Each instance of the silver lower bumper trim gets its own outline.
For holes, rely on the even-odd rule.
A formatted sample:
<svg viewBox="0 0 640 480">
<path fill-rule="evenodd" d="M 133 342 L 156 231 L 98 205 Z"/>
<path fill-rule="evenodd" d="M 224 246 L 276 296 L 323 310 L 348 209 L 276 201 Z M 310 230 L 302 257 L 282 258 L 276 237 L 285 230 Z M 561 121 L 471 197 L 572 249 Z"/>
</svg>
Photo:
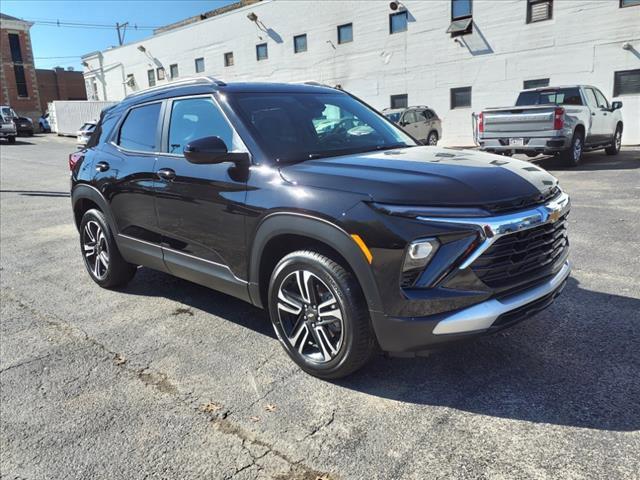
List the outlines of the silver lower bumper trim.
<svg viewBox="0 0 640 480">
<path fill-rule="evenodd" d="M 542 284 L 525 291 L 500 299 L 492 299 L 459 311 L 440 321 L 433 330 L 433 334 L 437 335 L 466 333 L 485 330 L 492 326 L 496 319 L 501 315 L 530 303 L 555 291 L 569 276 L 571 269 L 570 263 L 567 261 L 555 276 Z"/>
</svg>

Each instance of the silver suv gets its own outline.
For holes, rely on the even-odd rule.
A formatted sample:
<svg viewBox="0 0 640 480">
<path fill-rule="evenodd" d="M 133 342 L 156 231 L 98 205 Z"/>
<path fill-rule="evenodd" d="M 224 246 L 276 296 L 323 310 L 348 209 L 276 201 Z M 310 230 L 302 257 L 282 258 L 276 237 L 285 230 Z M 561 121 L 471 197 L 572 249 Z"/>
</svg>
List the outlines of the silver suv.
<svg viewBox="0 0 640 480">
<path fill-rule="evenodd" d="M 405 131 L 424 144 L 428 145 L 435 146 L 442 135 L 441 121 L 433 109 L 426 106 L 411 106 L 411 107 L 391 109 L 385 109 L 382 112 L 386 117 L 398 125 Z"/>
</svg>

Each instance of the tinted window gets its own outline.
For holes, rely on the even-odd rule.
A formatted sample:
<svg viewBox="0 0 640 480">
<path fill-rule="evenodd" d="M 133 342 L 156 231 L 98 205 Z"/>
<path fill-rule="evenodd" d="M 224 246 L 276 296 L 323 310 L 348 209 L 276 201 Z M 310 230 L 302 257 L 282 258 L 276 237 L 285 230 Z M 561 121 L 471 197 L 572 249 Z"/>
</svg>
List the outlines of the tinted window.
<svg viewBox="0 0 640 480">
<path fill-rule="evenodd" d="M 451 6 L 452 18 L 453 19 L 468 17 L 472 15 L 472 0 L 452 0 Z"/>
<path fill-rule="evenodd" d="M 299 53 L 307 51 L 307 35 L 305 34 L 303 35 L 299 35 L 294 37 L 294 53 Z"/>
<path fill-rule="evenodd" d="M 459 88 L 455 88 L 451 89 L 450 93 L 450 97 L 451 109 L 471 107 L 471 87 L 463 87 Z"/>
<path fill-rule="evenodd" d="M 631 70 L 615 72 L 614 77 L 614 91 L 613 95 L 616 96 L 628 94 L 640 94 L 640 69 L 634 69 L 636 70 Z"/>
<path fill-rule="evenodd" d="M 25 75 L 24 69 L 24 65 L 14 65 L 14 72 L 17 90 L 17 92 L 19 97 L 28 97 L 28 93 Z"/>
<path fill-rule="evenodd" d="M 135 108 L 130 111 L 120 129 L 118 143 L 123 148 L 137 151 L 152 152 L 157 150 L 156 145 L 156 139 L 157 125 L 160 109 L 160 102 Z"/>
<path fill-rule="evenodd" d="M 523 89 L 527 89 L 540 88 L 549 86 L 549 81 L 550 80 L 547 78 L 542 79 L 525 80 L 523 83 Z"/>
<path fill-rule="evenodd" d="M 407 10 L 402 12 L 394 13 L 390 14 L 389 20 L 389 24 L 390 34 L 407 31 L 408 27 L 408 14 Z"/>
<path fill-rule="evenodd" d="M 218 136 L 225 142 L 229 151 L 234 150 L 234 137 L 232 129 L 217 106 L 211 98 L 190 98 L 192 99 L 177 100 L 173 101 L 169 130 L 167 152 L 172 153 L 182 153 L 186 145 L 191 141 L 205 137 Z"/>
<path fill-rule="evenodd" d="M 199 58 L 195 59 L 195 72 L 198 73 L 204 72 L 205 68 L 205 65 L 204 58 Z"/>
<path fill-rule="evenodd" d="M 89 148 L 94 147 L 94 146 L 107 140 L 119 117 L 117 115 L 105 116 L 103 115 L 94 132 L 87 143 L 86 147 Z"/>
<path fill-rule="evenodd" d="M 351 23 L 339 26 L 338 27 L 338 43 L 340 44 L 347 43 L 353 41 L 353 27 Z"/>
<path fill-rule="evenodd" d="M 600 91 L 596 89 L 595 92 L 598 106 L 602 108 L 609 108 L 609 104 L 605 97 L 604 96 Z"/>
<path fill-rule="evenodd" d="M 268 48 L 266 43 L 264 43 L 256 46 L 256 57 L 258 61 L 265 60 L 268 58 Z"/>
<path fill-rule="evenodd" d="M 303 161 L 308 159 L 379 150 L 401 146 L 412 146 L 416 144 L 410 138 L 378 114 L 350 96 L 338 93 L 323 94 L 309 93 L 247 93 L 228 95 L 229 101 L 257 142 L 271 158 L 284 162 Z"/>
<path fill-rule="evenodd" d="M 22 63 L 23 61 L 21 50 L 19 34 L 8 34 L 11 54 L 11 58 L 14 63 Z"/>
<path fill-rule="evenodd" d="M 394 113 L 385 113 L 385 116 L 390 120 L 395 123 L 398 123 L 400 119 L 401 113 L 402 112 L 396 112 Z"/>
<path fill-rule="evenodd" d="M 565 105 L 582 105 L 582 101 L 579 89 L 577 88 L 564 88 L 560 89 L 554 89 L 526 92 L 521 92 L 515 106 L 540 105 L 548 104 Z"/>
<path fill-rule="evenodd" d="M 390 107 L 393 108 L 406 108 L 408 105 L 408 95 L 406 94 L 402 94 L 400 95 L 392 95 L 390 98 Z"/>
</svg>

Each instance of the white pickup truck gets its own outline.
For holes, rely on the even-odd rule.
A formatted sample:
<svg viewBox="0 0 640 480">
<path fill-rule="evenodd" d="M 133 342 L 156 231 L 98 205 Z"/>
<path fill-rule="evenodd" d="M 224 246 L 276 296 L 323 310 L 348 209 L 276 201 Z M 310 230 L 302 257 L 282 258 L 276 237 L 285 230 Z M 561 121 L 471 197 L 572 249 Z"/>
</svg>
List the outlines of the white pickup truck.
<svg viewBox="0 0 640 480">
<path fill-rule="evenodd" d="M 6 138 L 9 143 L 15 143 L 17 134 L 16 126 L 13 119 L 17 117 L 17 115 L 11 107 L 2 105 L 0 108 L 0 138 Z"/>
<path fill-rule="evenodd" d="M 621 112 L 622 102 L 610 103 L 597 87 L 582 85 L 573 86 L 547 87 L 525 90 L 520 93 L 514 107 L 490 108 L 484 110 L 476 116 L 475 127 L 475 135 L 476 141 L 481 150 L 508 155 L 516 153 L 523 153 L 531 157 L 541 154 L 556 154 L 569 166 L 575 166 L 579 164 L 584 151 L 604 148 L 609 155 L 616 155 L 620 149 L 623 126 Z"/>
</svg>

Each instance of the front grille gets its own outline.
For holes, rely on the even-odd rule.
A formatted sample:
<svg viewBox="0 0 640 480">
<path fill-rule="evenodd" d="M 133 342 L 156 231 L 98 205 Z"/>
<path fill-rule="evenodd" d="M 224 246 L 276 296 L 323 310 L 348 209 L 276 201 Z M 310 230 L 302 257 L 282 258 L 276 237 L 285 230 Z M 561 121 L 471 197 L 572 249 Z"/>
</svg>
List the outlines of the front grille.
<svg viewBox="0 0 640 480">
<path fill-rule="evenodd" d="M 566 214 L 554 223 L 541 225 L 537 227 L 507 235 L 499 239 L 472 264 L 471 268 L 478 277 L 488 286 L 497 289 L 511 288 L 552 274 L 560 261 L 564 261 L 568 253 L 567 223 Z"/>
</svg>

